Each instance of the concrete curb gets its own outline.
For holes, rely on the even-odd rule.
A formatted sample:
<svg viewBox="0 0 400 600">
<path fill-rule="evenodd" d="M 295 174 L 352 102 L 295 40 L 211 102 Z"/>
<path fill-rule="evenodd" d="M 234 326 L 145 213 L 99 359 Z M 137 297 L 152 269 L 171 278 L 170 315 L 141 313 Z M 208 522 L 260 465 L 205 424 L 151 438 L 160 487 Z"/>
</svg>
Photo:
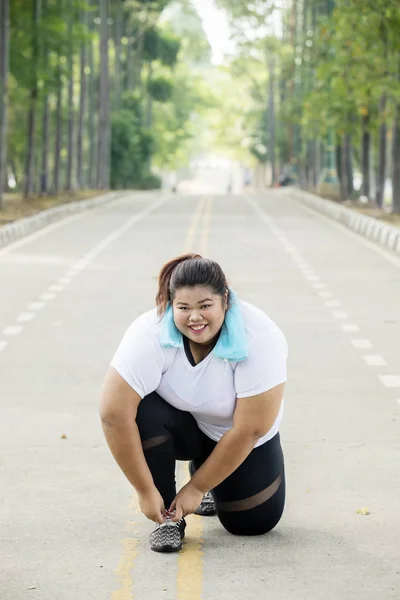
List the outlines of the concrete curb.
<svg viewBox="0 0 400 600">
<path fill-rule="evenodd" d="M 400 254 L 400 228 L 395 227 L 368 216 L 362 215 L 356 211 L 331 201 L 301 190 L 296 189 L 292 189 L 293 197 L 320 212 L 339 222 L 343 225 L 360 235 L 399 254 Z"/>
<path fill-rule="evenodd" d="M 32 216 L 22 218 L 6 225 L 0 226 L 0 248 L 5 246 L 42 228 L 75 213 L 98 207 L 112 200 L 116 197 L 121 195 L 121 192 L 110 192 L 101 196 L 86 200 L 77 201 L 46 209 Z"/>
</svg>

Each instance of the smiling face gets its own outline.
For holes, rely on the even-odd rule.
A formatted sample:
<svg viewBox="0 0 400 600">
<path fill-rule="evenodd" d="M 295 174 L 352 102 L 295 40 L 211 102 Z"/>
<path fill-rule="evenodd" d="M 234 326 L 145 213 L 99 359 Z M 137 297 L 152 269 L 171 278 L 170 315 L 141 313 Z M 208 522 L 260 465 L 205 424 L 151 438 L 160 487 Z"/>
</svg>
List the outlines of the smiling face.
<svg viewBox="0 0 400 600">
<path fill-rule="evenodd" d="M 226 299 L 214 293 L 211 288 L 203 286 L 197 286 L 193 287 L 185 287 L 177 290 L 173 301 L 173 309 L 174 319 L 176 326 L 182 334 L 197 344 L 206 345 L 210 344 L 218 334 L 223 324 L 226 310 Z"/>
</svg>

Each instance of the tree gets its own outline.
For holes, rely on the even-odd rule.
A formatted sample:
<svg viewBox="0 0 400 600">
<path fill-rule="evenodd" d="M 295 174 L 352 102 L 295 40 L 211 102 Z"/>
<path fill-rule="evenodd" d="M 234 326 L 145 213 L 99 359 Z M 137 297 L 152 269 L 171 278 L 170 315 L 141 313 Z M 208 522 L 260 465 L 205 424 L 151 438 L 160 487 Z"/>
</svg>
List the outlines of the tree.
<svg viewBox="0 0 400 600">
<path fill-rule="evenodd" d="M 100 189 L 108 189 L 110 181 L 110 121 L 109 74 L 109 50 L 108 27 L 108 11 L 107 0 L 100 0 L 100 72 L 99 95 L 99 135 L 98 156 L 97 187 Z"/>
<path fill-rule="evenodd" d="M 7 184 L 7 139 L 8 117 L 8 85 L 9 63 L 9 0 L 0 0 L 0 210 L 3 206 L 3 192 L 4 188 Z"/>
</svg>

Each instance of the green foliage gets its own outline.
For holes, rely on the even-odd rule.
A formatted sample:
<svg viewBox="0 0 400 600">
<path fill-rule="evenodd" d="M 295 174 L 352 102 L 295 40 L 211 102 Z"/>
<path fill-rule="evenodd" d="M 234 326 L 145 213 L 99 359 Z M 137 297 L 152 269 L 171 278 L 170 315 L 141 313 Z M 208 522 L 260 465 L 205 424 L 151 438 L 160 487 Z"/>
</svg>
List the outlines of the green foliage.
<svg viewBox="0 0 400 600">
<path fill-rule="evenodd" d="M 139 116 L 140 110 L 135 101 L 132 97 L 123 109 L 112 115 L 111 122 L 111 188 L 116 189 L 135 187 L 140 187 L 141 183 L 148 177 L 148 162 L 152 153 L 153 143 L 153 138 L 150 132 L 145 129 L 141 126 L 141 121 Z M 136 104 L 135 110 L 133 104 Z"/>
<path fill-rule="evenodd" d="M 173 90 L 173 85 L 170 79 L 160 75 L 155 77 L 154 77 L 149 81 L 147 85 L 147 89 L 151 97 L 155 100 L 159 102 L 166 102 L 170 100 L 172 96 Z"/>
<path fill-rule="evenodd" d="M 144 52 L 146 59 L 150 61 L 159 60 L 164 65 L 172 67 L 176 63 L 181 41 L 175 36 L 165 31 L 160 30 L 156 28 L 150 28 L 145 32 L 144 43 Z"/>
</svg>

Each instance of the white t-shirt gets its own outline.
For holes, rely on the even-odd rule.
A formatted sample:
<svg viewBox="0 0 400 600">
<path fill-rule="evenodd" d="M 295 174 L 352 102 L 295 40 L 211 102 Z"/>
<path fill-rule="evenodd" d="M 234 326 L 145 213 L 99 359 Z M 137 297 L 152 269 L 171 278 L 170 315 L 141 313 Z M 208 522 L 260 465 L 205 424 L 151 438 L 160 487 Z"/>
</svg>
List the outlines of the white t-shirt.
<svg viewBox="0 0 400 600">
<path fill-rule="evenodd" d="M 286 381 L 287 342 L 284 335 L 271 319 L 258 308 L 244 301 L 239 301 L 248 348 L 248 358 L 240 362 L 232 363 L 217 357 L 212 352 L 197 365 L 192 366 L 187 357 L 183 346 L 179 348 L 163 347 L 160 342 L 160 319 L 155 309 L 145 313 L 136 319 L 127 330 L 110 364 L 138 394 L 141 398 L 155 391 L 167 402 L 178 409 L 190 412 L 203 432 L 214 441 L 218 441 L 232 426 L 233 415 L 237 398 L 245 398 L 265 392 Z M 258 441 L 256 447 L 271 439 L 278 431 L 283 412 L 283 403 L 275 423 L 269 432 Z"/>
</svg>

